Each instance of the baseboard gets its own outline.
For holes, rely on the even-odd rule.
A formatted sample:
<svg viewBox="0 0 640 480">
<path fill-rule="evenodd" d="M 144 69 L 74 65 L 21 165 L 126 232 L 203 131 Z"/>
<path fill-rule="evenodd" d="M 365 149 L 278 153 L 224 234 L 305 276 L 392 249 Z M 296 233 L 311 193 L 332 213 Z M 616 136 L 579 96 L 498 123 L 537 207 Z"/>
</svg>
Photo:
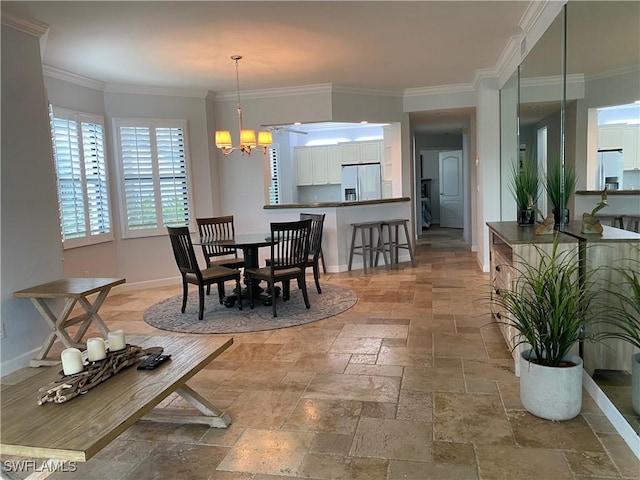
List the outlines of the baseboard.
<svg viewBox="0 0 640 480">
<path fill-rule="evenodd" d="M 5 361 L 0 364 L 0 375 L 3 376 L 7 375 L 15 371 L 25 367 L 28 367 L 31 359 L 35 358 L 42 347 L 39 346 L 18 356 Z"/>
<path fill-rule="evenodd" d="M 611 422 L 615 429 L 638 459 L 640 460 L 640 437 L 629 424 L 608 397 L 604 393 L 587 372 L 583 370 L 583 386 L 599 407 L 610 422 Z"/>
<path fill-rule="evenodd" d="M 180 276 L 165 278 L 130 283 L 126 282 L 117 286 L 112 289 L 112 293 L 125 293 L 127 292 L 145 289 L 169 286 L 180 286 L 182 281 Z"/>
</svg>

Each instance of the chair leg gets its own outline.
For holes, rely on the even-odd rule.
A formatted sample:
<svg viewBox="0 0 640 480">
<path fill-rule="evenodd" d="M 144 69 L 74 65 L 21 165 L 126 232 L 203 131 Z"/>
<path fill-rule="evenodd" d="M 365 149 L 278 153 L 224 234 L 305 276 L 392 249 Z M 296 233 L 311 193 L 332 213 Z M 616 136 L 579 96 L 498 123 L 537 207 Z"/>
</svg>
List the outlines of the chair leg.
<svg viewBox="0 0 640 480">
<path fill-rule="evenodd" d="M 352 227 L 352 237 L 351 241 L 350 254 L 348 264 L 348 271 L 351 271 L 354 252 L 355 247 L 356 231 L 356 227 Z"/>
<path fill-rule="evenodd" d="M 316 287 L 318 294 L 321 294 L 322 292 L 320 285 L 319 278 L 319 265 L 317 261 L 313 263 L 313 271 L 314 279 Z"/>
<path fill-rule="evenodd" d="M 236 288 L 238 293 L 237 298 L 239 310 L 242 310 L 243 308 L 242 302 L 241 287 L 240 281 L 240 277 L 238 274 L 238 277 L 236 279 Z"/>
<path fill-rule="evenodd" d="M 184 315 L 185 312 L 187 300 L 188 291 L 188 287 L 187 282 L 184 276 L 183 277 L 183 299 L 181 311 Z"/>
<path fill-rule="evenodd" d="M 283 280 L 282 283 L 282 294 L 283 302 L 288 301 L 290 297 L 290 280 Z"/>
<path fill-rule="evenodd" d="M 204 304 L 204 298 L 205 290 L 203 285 L 198 285 L 199 303 L 199 314 L 198 316 L 199 320 L 203 320 Z"/>
<path fill-rule="evenodd" d="M 323 252 L 321 247 L 319 257 L 321 259 L 323 272 L 324 273 L 326 274 L 326 266 L 324 257 Z"/>
<path fill-rule="evenodd" d="M 247 278 L 246 276 L 247 282 L 247 286 L 249 293 L 250 308 L 253 309 L 254 307 L 254 299 L 253 290 L 254 292 L 253 285 L 253 280 L 249 275 Z M 241 298 L 241 290 L 238 290 L 238 297 Z"/>
<path fill-rule="evenodd" d="M 273 318 L 277 317 L 276 304 L 275 286 L 275 282 L 274 282 L 270 284 L 270 290 L 272 301 L 272 306 Z M 285 288 L 283 283 L 283 289 Z"/>
<path fill-rule="evenodd" d="M 308 309 L 310 308 L 310 304 L 306 285 L 306 279 L 303 272 L 303 275 L 297 278 L 299 287 L 302 291 L 305 304 L 306 308 Z"/>
<path fill-rule="evenodd" d="M 217 286 L 218 288 L 219 303 L 221 304 L 223 303 L 223 299 L 225 295 L 225 291 L 224 282 L 222 281 L 223 282 L 218 282 Z M 210 287 L 209 285 L 208 288 Z"/>
</svg>

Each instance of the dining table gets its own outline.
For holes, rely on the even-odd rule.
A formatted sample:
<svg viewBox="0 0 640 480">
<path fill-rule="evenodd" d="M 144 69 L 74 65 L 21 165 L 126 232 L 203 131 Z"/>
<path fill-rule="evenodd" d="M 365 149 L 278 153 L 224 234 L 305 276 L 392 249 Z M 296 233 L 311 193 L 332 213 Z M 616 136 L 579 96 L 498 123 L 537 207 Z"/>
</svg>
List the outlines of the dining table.
<svg viewBox="0 0 640 480">
<path fill-rule="evenodd" d="M 259 268 L 259 249 L 263 247 L 269 247 L 273 243 L 272 238 L 270 233 L 239 233 L 229 237 L 214 237 L 210 236 L 198 237 L 192 241 L 194 245 L 222 246 L 232 248 L 240 248 L 243 252 L 245 270 L 250 269 Z M 271 306 L 273 301 L 271 293 L 261 287 L 259 280 L 248 280 L 245 275 L 244 281 L 245 287 L 240 293 L 234 290 L 233 294 L 224 297 L 223 304 L 227 307 L 233 307 L 238 299 L 238 294 L 243 299 L 250 299 L 250 289 L 252 289 L 254 300 L 259 300 L 266 306 Z M 275 287 L 275 296 L 280 295 L 280 287 Z"/>
</svg>

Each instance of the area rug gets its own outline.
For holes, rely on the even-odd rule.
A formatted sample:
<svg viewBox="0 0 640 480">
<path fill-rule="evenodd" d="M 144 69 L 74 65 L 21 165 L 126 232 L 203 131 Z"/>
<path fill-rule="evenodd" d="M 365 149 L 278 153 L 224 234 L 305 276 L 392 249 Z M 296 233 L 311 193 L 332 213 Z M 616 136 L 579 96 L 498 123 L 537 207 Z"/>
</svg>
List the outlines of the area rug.
<svg viewBox="0 0 640 480">
<path fill-rule="evenodd" d="M 143 318 L 146 323 L 159 329 L 176 332 L 203 334 L 222 334 L 260 331 L 283 328 L 310 323 L 336 315 L 352 307 L 357 302 L 357 296 L 352 290 L 339 286 L 327 284 L 322 285 L 322 294 L 318 294 L 314 285 L 309 285 L 308 291 L 311 308 L 306 310 L 301 291 L 295 288 L 295 281 L 291 287 L 290 299 L 284 303 L 281 297 L 277 297 L 277 317 L 272 317 L 272 306 L 266 306 L 260 302 L 256 302 L 254 309 L 250 309 L 249 302 L 245 299 L 242 311 L 238 310 L 237 304 L 230 309 L 219 303 L 217 293 L 214 285 L 210 295 L 205 297 L 204 320 L 198 320 L 198 292 L 190 289 L 185 313 L 181 314 L 182 295 L 171 297 L 153 305 L 144 312 Z"/>
</svg>

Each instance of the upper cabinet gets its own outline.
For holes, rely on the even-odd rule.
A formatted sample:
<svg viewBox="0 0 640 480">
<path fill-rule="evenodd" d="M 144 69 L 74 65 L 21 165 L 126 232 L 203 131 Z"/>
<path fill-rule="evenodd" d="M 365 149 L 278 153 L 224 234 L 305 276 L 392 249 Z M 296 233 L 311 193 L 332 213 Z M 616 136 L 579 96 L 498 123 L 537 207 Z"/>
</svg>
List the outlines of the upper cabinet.
<svg viewBox="0 0 640 480">
<path fill-rule="evenodd" d="M 598 127 L 598 149 L 622 149 L 623 153 L 623 166 L 624 170 L 636 170 L 640 169 L 640 126 L 636 125 L 608 125 Z"/>
<path fill-rule="evenodd" d="M 371 142 L 357 142 L 326 146 L 299 147 L 295 148 L 295 154 L 297 173 L 297 186 L 341 184 L 342 165 L 347 164 L 370 163 L 380 163 L 382 154 L 382 141 L 373 141 Z"/>
<path fill-rule="evenodd" d="M 345 144 L 340 144 L 342 151 L 342 164 L 374 163 L 380 163 L 382 155 L 382 141 L 373 141 L 371 142 L 357 142 Z"/>
</svg>

